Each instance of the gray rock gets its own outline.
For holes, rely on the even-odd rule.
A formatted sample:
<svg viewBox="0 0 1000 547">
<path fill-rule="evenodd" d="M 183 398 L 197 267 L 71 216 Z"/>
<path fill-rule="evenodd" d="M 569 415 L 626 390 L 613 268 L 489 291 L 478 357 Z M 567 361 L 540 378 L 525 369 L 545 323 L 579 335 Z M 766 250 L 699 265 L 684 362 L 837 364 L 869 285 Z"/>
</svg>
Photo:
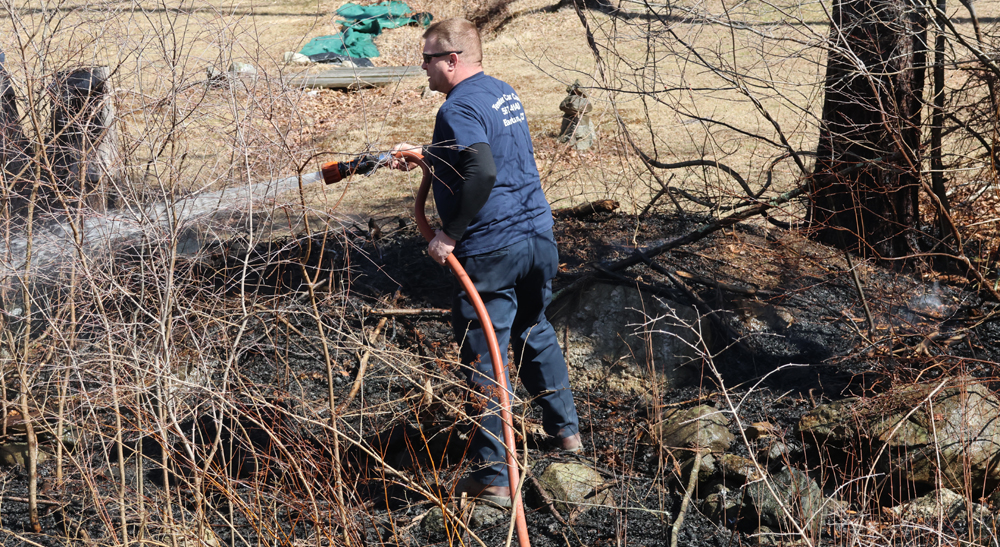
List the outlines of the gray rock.
<svg viewBox="0 0 1000 547">
<path fill-rule="evenodd" d="M 766 483 L 764 479 L 749 483 L 745 489 L 744 503 L 752 508 L 757 514 L 762 525 L 786 532 L 797 532 L 792 520 L 809 533 L 812 538 L 819 538 L 819 532 L 827 510 L 823 493 L 817 482 L 804 473 L 794 469 L 786 468 L 768 479 Z"/>
<path fill-rule="evenodd" d="M 859 400 L 852 397 L 826 404 L 820 405 L 800 418 L 798 426 L 800 433 L 807 439 L 815 439 L 817 445 L 829 442 L 840 444 L 852 439 L 856 433 L 858 426 L 857 420 L 853 414 L 852 410 Z"/>
<path fill-rule="evenodd" d="M 424 516 L 420 524 L 422 530 L 429 536 L 435 538 L 443 538 L 448 536 L 448 529 L 453 531 L 461 526 L 456 520 L 465 518 L 463 514 L 454 504 L 448 504 L 448 518 L 446 520 L 445 515 L 440 506 L 431 508 Z M 487 503 L 470 503 L 463 510 L 469 512 L 467 525 L 471 529 L 476 529 L 493 525 L 509 517 L 510 512 Z"/>
<path fill-rule="evenodd" d="M 714 452 L 725 452 L 731 445 L 735 437 L 728 429 L 728 418 L 715 408 L 705 405 L 687 409 L 672 409 L 664 413 L 664 419 L 661 423 L 653 425 L 659 434 L 660 441 L 666 448 L 691 448 L 708 449 Z"/>
<path fill-rule="evenodd" d="M 552 500 L 556 509 L 565 515 L 573 516 L 594 505 L 608 506 L 613 503 L 609 490 L 604 488 L 604 480 L 595 470 L 585 465 L 574 463 L 554 463 L 549 465 L 539 478 L 539 482 L 546 493 Z"/>
<path fill-rule="evenodd" d="M 772 440 L 769 442 L 765 442 L 760 448 L 758 454 L 766 461 L 770 463 L 774 463 L 786 460 L 788 455 L 790 454 L 790 449 L 785 443 L 776 440 Z"/>
<path fill-rule="evenodd" d="M 918 522 L 924 525 L 932 523 L 936 526 L 946 523 L 946 528 L 963 530 L 961 536 L 972 544 L 991 545 L 996 544 L 996 519 L 987 506 L 972 502 L 961 495 L 947 488 L 943 488 L 931 492 L 924 496 L 885 510 L 905 522 Z"/>
<path fill-rule="evenodd" d="M 557 300 L 550 308 L 549 317 L 564 347 L 573 385 L 578 389 L 595 386 L 622 392 L 643 394 L 651 392 L 654 377 L 664 387 L 681 384 L 693 378 L 696 371 L 687 365 L 701 364 L 699 349 L 703 341 L 711 347 L 712 333 L 710 320 L 702 322 L 700 316 L 693 308 L 640 292 L 634 288 L 596 283 L 583 288 L 578 294 Z"/>
<path fill-rule="evenodd" d="M 699 468 L 698 477 L 698 481 L 701 483 L 707 482 L 713 478 L 717 473 L 719 469 L 716 458 L 710 453 L 706 453 L 701 456 L 702 461 Z M 694 463 L 694 457 L 687 459 L 681 466 L 681 483 L 686 484 Z"/>
<path fill-rule="evenodd" d="M 0 463 L 9 466 L 16 466 L 27 467 L 29 456 L 29 443 L 12 442 L 0 445 Z M 48 455 L 40 449 L 37 454 L 37 460 L 39 463 L 48 459 Z"/>
<path fill-rule="evenodd" d="M 707 486 L 704 491 L 706 492 L 701 505 L 703 513 L 711 520 L 725 526 L 731 526 L 738 520 L 742 504 L 742 490 L 738 488 L 730 488 L 725 481 L 715 481 Z"/>
<path fill-rule="evenodd" d="M 991 487 L 1000 481 L 1000 467 L 995 464 L 995 456 L 1000 450 L 1000 400 L 987 388 L 968 379 L 951 379 L 952 386 L 935 391 L 940 383 L 913 385 L 868 399 L 850 399 L 818 407 L 800 420 L 799 429 L 805 439 L 840 447 L 854 440 L 871 447 L 874 454 L 884 454 L 875 467 L 878 471 L 900 473 L 908 480 L 921 485 L 936 486 L 939 475 L 944 486 L 975 497 L 982 495 L 984 486 Z M 975 491 L 966 491 L 970 485 Z"/>
<path fill-rule="evenodd" d="M 569 144 L 578 150 L 587 150 L 593 145 L 594 137 L 596 133 L 592 122 L 589 113 L 593 108 L 588 98 L 582 89 L 580 82 L 576 81 L 573 85 L 567 87 L 567 96 L 561 103 L 559 107 L 563 115 L 558 142 Z"/>
<path fill-rule="evenodd" d="M 256 76 L 258 72 L 255 66 L 249 63 L 235 61 L 230 64 L 229 71 L 231 74 L 243 76 Z"/>
<path fill-rule="evenodd" d="M 977 512 L 988 511 L 985 507 L 978 504 L 970 503 L 962 496 L 947 488 L 943 488 L 932 492 L 924 496 L 888 509 L 892 513 L 905 520 L 926 520 L 935 521 L 940 518 L 951 520 L 962 518 L 967 514 L 967 505 L 971 505 L 976 508 Z"/>
</svg>

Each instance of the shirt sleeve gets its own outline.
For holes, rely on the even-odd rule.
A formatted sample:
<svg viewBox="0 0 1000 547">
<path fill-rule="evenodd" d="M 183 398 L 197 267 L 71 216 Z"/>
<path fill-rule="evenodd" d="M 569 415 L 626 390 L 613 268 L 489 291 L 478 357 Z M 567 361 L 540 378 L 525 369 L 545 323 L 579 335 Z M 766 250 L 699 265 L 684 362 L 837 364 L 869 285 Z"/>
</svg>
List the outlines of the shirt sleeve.
<svg viewBox="0 0 1000 547">
<path fill-rule="evenodd" d="M 497 170 L 490 146 L 484 142 L 478 142 L 460 151 L 457 168 L 458 174 L 463 180 L 457 192 L 457 208 L 453 217 L 443 227 L 443 232 L 456 241 L 460 241 L 464 235 L 469 225 L 489 199 L 497 176 Z"/>
<path fill-rule="evenodd" d="M 451 106 L 446 103 L 439 112 L 439 119 L 437 123 L 443 123 L 447 125 L 454 138 L 454 143 L 460 150 L 471 147 L 478 143 L 489 143 L 490 141 L 486 132 L 485 123 L 479 117 L 473 108 L 467 105 L 460 104 Z"/>
</svg>

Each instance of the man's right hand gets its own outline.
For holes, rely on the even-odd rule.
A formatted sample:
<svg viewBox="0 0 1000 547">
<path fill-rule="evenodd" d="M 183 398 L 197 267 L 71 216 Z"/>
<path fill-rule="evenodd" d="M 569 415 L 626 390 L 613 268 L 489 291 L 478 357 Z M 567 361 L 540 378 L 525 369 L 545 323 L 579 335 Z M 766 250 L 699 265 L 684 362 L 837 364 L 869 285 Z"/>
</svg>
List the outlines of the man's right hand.
<svg viewBox="0 0 1000 547">
<path fill-rule="evenodd" d="M 436 230 L 435 237 L 428 243 L 428 254 L 433 260 L 442 265 L 446 264 L 447 258 L 453 251 L 456 245 L 456 241 L 440 230 Z"/>
<path fill-rule="evenodd" d="M 414 145 L 407 143 L 399 143 L 391 151 L 392 156 L 389 162 L 389 168 L 398 169 L 404 171 L 408 171 L 412 169 L 414 165 L 410 163 L 404 158 L 397 157 L 399 152 L 408 151 L 419 153 L 421 152 L 422 146 Z"/>
</svg>

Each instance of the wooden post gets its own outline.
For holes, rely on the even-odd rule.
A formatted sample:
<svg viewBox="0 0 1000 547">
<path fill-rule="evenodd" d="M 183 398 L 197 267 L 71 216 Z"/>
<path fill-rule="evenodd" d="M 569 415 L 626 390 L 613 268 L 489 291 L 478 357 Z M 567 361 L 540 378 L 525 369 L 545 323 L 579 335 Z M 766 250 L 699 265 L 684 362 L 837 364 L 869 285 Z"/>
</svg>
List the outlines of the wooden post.
<svg viewBox="0 0 1000 547">
<path fill-rule="evenodd" d="M 0 194 L 6 201 L 8 217 L 24 214 L 32 187 L 33 171 L 31 167 L 31 146 L 23 131 L 16 102 L 16 94 L 4 65 L 5 60 L 4 55 L 0 52 Z"/>
<path fill-rule="evenodd" d="M 60 195 L 68 207 L 83 205 L 97 212 L 104 212 L 114 201 L 111 190 L 120 182 L 120 159 L 119 142 L 113 105 L 108 92 L 108 67 L 91 67 L 58 72 L 49 90 L 52 103 L 52 132 L 48 141 L 48 148 L 53 167 L 53 192 L 49 203 L 54 207 L 61 206 Z"/>
</svg>

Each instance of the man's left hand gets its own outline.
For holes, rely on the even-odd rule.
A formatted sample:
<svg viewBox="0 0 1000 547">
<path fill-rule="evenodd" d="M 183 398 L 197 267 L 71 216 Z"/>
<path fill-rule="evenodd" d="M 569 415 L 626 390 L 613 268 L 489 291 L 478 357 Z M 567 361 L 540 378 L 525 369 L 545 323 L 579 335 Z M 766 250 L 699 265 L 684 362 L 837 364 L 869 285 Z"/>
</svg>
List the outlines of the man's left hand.
<svg viewBox="0 0 1000 547">
<path fill-rule="evenodd" d="M 453 251 L 457 242 L 440 230 L 437 230 L 435 236 L 428 245 L 428 254 L 438 263 L 444 265 L 448 257 Z"/>
<path fill-rule="evenodd" d="M 413 145 L 408 143 L 400 143 L 391 149 L 389 164 L 390 168 L 408 171 L 413 168 L 413 164 L 409 163 L 406 159 L 398 157 L 399 152 L 412 152 L 421 153 L 422 147 L 417 145 Z"/>
</svg>

